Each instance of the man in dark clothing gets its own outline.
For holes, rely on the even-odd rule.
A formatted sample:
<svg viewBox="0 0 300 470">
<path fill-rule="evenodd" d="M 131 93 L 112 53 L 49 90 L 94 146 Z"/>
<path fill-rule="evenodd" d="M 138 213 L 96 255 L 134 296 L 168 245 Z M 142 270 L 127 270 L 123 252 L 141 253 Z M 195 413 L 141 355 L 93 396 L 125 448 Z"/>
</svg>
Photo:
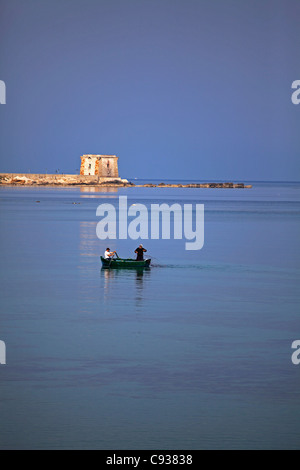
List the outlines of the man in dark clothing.
<svg viewBox="0 0 300 470">
<path fill-rule="evenodd" d="M 148 252 L 147 251 L 144 247 L 143 249 L 143 245 L 140 244 L 138 248 L 135 251 L 135 252 L 137 255 L 136 261 L 142 261 L 144 259 L 143 254 L 144 252 Z"/>
</svg>

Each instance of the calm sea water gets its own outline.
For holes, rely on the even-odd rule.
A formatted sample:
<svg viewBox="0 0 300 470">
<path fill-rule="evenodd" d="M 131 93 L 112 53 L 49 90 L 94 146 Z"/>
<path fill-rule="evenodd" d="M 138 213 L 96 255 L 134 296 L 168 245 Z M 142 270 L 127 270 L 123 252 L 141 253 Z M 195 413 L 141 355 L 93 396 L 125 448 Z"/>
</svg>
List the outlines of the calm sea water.
<svg viewBox="0 0 300 470">
<path fill-rule="evenodd" d="M 300 183 L 253 183 L 253 189 L 173 189 L 129 188 L 99 192 L 92 188 L 0 188 L 1 226 L 1 292 L 0 339 L 6 342 L 8 364 L 0 366 L 0 449 L 295 449 L 300 447 L 300 366 L 293 365 L 291 343 L 300 337 L 299 301 L 300 261 Z M 96 207 L 105 202 L 117 205 L 119 195 L 127 195 L 129 203 L 200 203 L 205 204 L 205 244 L 201 251 L 185 251 L 184 240 L 142 240 L 154 264 L 150 270 L 139 272 L 134 270 L 112 271 L 101 270 L 99 257 L 108 245 L 124 257 L 131 256 L 140 240 L 102 241 L 96 237 Z"/>
</svg>

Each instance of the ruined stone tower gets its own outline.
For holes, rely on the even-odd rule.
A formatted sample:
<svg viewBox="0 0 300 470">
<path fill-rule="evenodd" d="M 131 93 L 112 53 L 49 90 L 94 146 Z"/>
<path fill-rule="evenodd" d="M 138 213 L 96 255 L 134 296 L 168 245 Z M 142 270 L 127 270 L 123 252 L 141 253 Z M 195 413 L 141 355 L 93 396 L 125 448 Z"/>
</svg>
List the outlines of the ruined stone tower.
<svg viewBox="0 0 300 470">
<path fill-rule="evenodd" d="M 99 178 L 119 178 L 118 169 L 118 158 L 114 155 L 97 155 L 88 154 L 81 156 L 81 160 L 80 175 L 90 175 L 99 176 Z"/>
</svg>

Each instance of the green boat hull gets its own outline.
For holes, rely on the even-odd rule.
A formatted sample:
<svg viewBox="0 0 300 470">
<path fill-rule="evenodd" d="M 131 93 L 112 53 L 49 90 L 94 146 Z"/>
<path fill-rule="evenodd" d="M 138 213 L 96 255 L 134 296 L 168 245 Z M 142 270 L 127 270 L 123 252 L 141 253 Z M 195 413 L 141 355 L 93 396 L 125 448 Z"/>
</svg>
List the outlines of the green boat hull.
<svg viewBox="0 0 300 470">
<path fill-rule="evenodd" d="M 105 268 L 146 268 L 150 266 L 151 260 L 151 259 L 144 260 L 140 261 L 137 261 L 133 259 L 126 259 L 118 258 L 110 259 L 106 259 L 101 256 L 100 258 L 102 263 L 102 267 Z"/>
</svg>

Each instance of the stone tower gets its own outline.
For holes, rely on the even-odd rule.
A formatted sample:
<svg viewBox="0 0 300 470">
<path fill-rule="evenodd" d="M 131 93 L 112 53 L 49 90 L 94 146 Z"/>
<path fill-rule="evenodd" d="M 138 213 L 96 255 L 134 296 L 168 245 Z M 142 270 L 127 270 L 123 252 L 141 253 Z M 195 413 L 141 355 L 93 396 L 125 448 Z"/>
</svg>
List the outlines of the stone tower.
<svg viewBox="0 0 300 470">
<path fill-rule="evenodd" d="M 80 157 L 81 159 L 80 175 L 88 175 L 99 176 L 99 178 L 119 178 L 118 169 L 118 157 L 114 155 L 97 155 L 87 154 Z"/>
</svg>

